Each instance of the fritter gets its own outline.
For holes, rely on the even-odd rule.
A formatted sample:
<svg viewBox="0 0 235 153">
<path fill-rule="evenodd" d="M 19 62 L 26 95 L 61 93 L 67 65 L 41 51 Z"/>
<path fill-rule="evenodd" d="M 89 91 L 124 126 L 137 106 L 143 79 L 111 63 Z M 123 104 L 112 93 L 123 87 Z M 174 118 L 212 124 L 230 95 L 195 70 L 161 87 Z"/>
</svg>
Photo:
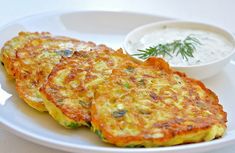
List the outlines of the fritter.
<svg viewBox="0 0 235 153">
<path fill-rule="evenodd" d="M 47 81 L 40 90 L 44 98 L 45 105 L 49 112 L 54 118 L 57 121 L 62 125 L 68 128 L 75 128 L 84 125 L 89 126 L 91 118 L 90 113 L 90 107 L 94 96 L 94 92 L 97 86 L 98 85 L 106 80 L 112 72 L 112 69 L 116 68 L 123 63 L 131 61 L 131 57 L 124 54 L 122 50 L 115 51 L 105 50 L 99 50 L 101 51 L 94 50 L 96 51 L 86 52 L 81 51 L 79 52 L 75 52 L 72 57 L 63 58 L 60 63 L 56 65 L 49 76 Z"/>
<path fill-rule="evenodd" d="M 0 56 L 2 64 L 4 64 L 4 66 L 7 72 L 10 77 L 11 78 L 15 78 L 15 69 L 19 68 L 15 65 L 16 54 L 16 51 L 17 49 L 22 47 L 26 44 L 31 40 L 37 38 L 43 38 L 50 37 L 50 34 L 46 32 L 39 33 L 37 32 L 33 33 L 29 32 L 20 32 L 17 37 L 15 37 L 5 43 L 1 50 L 1 52 Z"/>
<path fill-rule="evenodd" d="M 60 62 L 61 57 L 65 56 L 71 56 L 74 51 L 84 50 L 89 51 L 93 49 L 103 49 L 108 47 L 102 45 L 98 46 L 91 42 L 87 42 L 76 40 L 71 38 L 63 37 L 49 37 L 45 38 L 40 38 L 34 39 L 29 42 L 22 48 L 17 49 L 16 54 L 15 65 L 17 65 L 17 68 L 14 73 L 16 78 L 16 88 L 19 95 L 26 103 L 37 110 L 42 111 L 47 111 L 44 105 L 43 100 L 39 91 L 39 89 L 46 80 L 51 71 L 56 64 Z"/>
<path fill-rule="evenodd" d="M 167 146 L 205 141 L 208 141 L 222 136 L 226 129 L 226 123 L 227 119 L 226 114 L 218 101 L 218 97 L 210 90 L 206 88 L 202 82 L 189 78 L 184 74 L 170 69 L 168 64 L 164 60 L 152 57 L 142 64 L 136 66 L 127 64 L 119 69 L 114 69 L 112 75 L 97 87 L 94 100 L 91 107 L 91 123 L 94 131 L 103 141 L 123 147 L 142 147 Z"/>
</svg>

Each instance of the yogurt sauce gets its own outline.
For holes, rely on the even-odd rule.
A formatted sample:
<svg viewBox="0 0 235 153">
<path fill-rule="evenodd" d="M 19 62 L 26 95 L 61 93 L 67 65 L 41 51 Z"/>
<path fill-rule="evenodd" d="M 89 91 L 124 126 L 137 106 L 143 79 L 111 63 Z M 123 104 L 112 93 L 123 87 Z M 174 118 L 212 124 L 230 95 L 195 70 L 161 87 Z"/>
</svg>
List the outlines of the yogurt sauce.
<svg viewBox="0 0 235 153">
<path fill-rule="evenodd" d="M 144 35 L 138 42 L 133 44 L 133 48 L 134 50 L 143 49 L 143 50 L 152 46 L 159 44 L 171 43 L 175 40 L 184 40 L 188 35 L 192 36 L 200 41 L 201 45 L 195 45 L 196 49 L 193 54 L 194 57 L 192 58 L 189 57 L 188 60 L 184 59 L 179 54 L 178 56 L 174 55 L 172 57 L 168 56 L 162 57 L 172 65 L 177 66 L 181 66 L 200 65 L 212 62 L 213 61 L 220 59 L 230 54 L 233 48 L 233 44 L 232 44 L 224 37 L 218 34 L 208 31 L 199 30 L 193 29 L 173 28 L 169 28 L 165 27 Z"/>
</svg>

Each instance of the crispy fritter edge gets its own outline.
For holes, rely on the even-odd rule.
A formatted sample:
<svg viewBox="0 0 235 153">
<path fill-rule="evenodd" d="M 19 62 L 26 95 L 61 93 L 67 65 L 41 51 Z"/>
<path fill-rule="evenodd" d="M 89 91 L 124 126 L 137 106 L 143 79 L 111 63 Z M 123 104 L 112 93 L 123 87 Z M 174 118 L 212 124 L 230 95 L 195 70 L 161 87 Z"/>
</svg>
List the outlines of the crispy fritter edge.
<svg viewBox="0 0 235 153">
<path fill-rule="evenodd" d="M 126 140 L 133 138 L 126 137 L 124 139 L 120 138 L 120 141 L 117 137 L 116 139 L 110 135 L 107 131 L 101 127 L 99 121 L 94 118 L 94 115 L 96 111 L 96 108 L 94 104 L 95 100 L 92 102 L 91 113 L 92 118 L 91 122 L 92 126 L 92 131 L 96 133 L 103 141 L 109 143 L 114 144 L 120 147 L 150 147 L 169 146 L 188 143 L 193 143 L 205 141 L 209 141 L 222 136 L 225 132 L 226 131 L 227 113 L 223 111 L 223 107 L 222 106 L 219 102 L 218 98 L 214 92 L 209 89 L 207 89 L 203 83 L 201 81 L 190 78 L 188 78 L 186 74 L 178 71 L 176 71 L 170 68 L 169 64 L 163 60 L 164 59 L 154 57 L 150 57 L 143 63 L 142 64 L 146 66 L 151 66 L 155 68 L 153 69 L 157 69 L 164 70 L 169 73 L 177 74 L 185 79 L 187 79 L 192 82 L 196 84 L 197 84 L 210 95 L 214 97 L 217 100 L 213 103 L 220 106 L 220 112 L 223 116 L 223 123 L 213 125 L 209 127 L 206 127 L 202 129 L 196 129 L 189 131 L 185 131 L 176 136 L 173 137 L 166 141 L 161 141 L 152 139 L 150 140 L 138 140 L 138 137 L 132 139 L 137 139 L 132 141 L 131 142 L 130 140 L 128 144 Z"/>
</svg>

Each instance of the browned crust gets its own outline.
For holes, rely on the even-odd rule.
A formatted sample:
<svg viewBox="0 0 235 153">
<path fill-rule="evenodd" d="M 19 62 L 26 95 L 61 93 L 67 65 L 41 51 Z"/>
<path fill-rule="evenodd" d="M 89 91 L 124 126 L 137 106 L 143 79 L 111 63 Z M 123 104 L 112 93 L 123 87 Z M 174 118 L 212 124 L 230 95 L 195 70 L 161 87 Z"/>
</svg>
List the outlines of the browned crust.
<svg viewBox="0 0 235 153">
<path fill-rule="evenodd" d="M 202 131 L 208 132 L 212 127 L 214 125 L 218 125 L 226 129 L 227 116 L 226 112 L 223 111 L 223 107 L 219 103 L 218 97 L 214 92 L 207 88 L 205 86 L 201 81 L 189 78 L 183 73 L 174 70 L 170 68 L 168 63 L 166 63 L 163 59 L 159 58 L 151 57 L 142 64 L 145 67 L 152 67 L 156 71 L 164 71 L 171 75 L 176 74 L 184 80 L 190 84 L 194 84 L 198 85 L 205 91 L 207 96 L 206 99 L 207 99 L 206 103 L 210 112 L 212 112 L 214 116 L 218 116 L 216 117 L 210 116 L 210 118 L 199 120 L 201 119 L 195 120 L 197 122 L 192 126 L 184 126 L 180 124 L 181 121 L 176 118 L 168 122 L 160 122 L 154 126 L 163 129 L 164 137 L 160 138 L 144 138 L 145 133 L 143 132 L 135 136 L 115 136 L 110 132 L 109 128 L 105 126 L 104 119 L 103 117 L 102 120 L 98 114 L 97 116 L 96 99 L 95 99 L 91 109 L 92 117 L 92 124 L 95 130 L 99 130 L 102 134 L 102 137 L 104 141 L 121 146 L 125 146 L 136 143 L 141 145 L 141 144 L 145 145 L 145 140 L 152 144 L 149 146 L 160 146 L 177 136 L 181 136 L 193 134 L 199 132 L 203 133 Z M 138 125 L 140 130 L 144 128 L 144 123 Z M 102 93 L 101 96 L 105 96 L 106 93 Z M 191 143 L 189 142 L 180 142 L 183 143 Z M 215 137 L 219 137 L 222 135 L 218 135 Z M 201 139 L 197 141 L 204 141 Z M 96 96 L 99 97 L 99 94 Z"/>
<path fill-rule="evenodd" d="M 211 90 L 207 88 L 203 82 L 199 80 L 187 77 L 187 75 L 185 73 L 181 72 L 171 69 L 170 68 L 169 64 L 162 59 L 160 58 L 150 57 L 145 63 L 151 62 L 150 63 L 150 65 L 161 65 L 160 68 L 168 72 L 169 73 L 173 73 L 178 75 L 183 78 L 189 82 L 193 83 L 191 84 L 196 84 L 200 86 L 205 92 L 206 90 L 207 95 L 213 99 L 212 103 L 210 105 L 212 106 L 209 108 L 217 108 L 214 110 L 218 110 L 218 112 L 212 112 L 215 114 L 217 113 L 222 114 L 223 118 L 221 123 L 223 124 L 227 122 L 227 113 L 223 111 L 223 106 L 219 103 L 219 99 L 217 95 Z"/>
<path fill-rule="evenodd" d="M 1 50 L 1 60 L 3 63 L 6 70 L 6 71 L 10 77 L 15 78 L 15 74 L 17 67 L 17 65 L 15 65 L 16 57 L 16 50 L 23 47 L 30 41 L 38 37 L 45 38 L 50 36 L 50 33 L 48 32 L 19 32 L 17 36 L 6 42 L 4 44 Z M 22 40 L 20 39 L 25 39 L 24 41 L 20 42 L 22 44 L 17 47 L 14 46 L 14 43 L 11 43 L 15 40 Z"/>
<path fill-rule="evenodd" d="M 64 113 L 64 115 L 75 121 L 80 122 L 90 122 L 91 118 L 90 113 L 90 106 L 86 108 L 75 107 L 71 107 L 61 106 L 57 101 L 58 99 L 63 98 L 59 92 L 61 89 L 65 89 L 65 90 L 69 87 L 64 87 L 72 80 L 81 72 L 83 72 L 84 71 L 79 68 L 80 63 L 89 63 L 91 67 L 87 69 L 87 73 L 91 73 L 94 67 L 95 66 L 93 62 L 96 62 L 97 60 L 106 62 L 110 68 L 111 71 L 112 69 L 111 67 L 115 66 L 115 64 L 110 58 L 111 56 L 121 58 L 124 63 L 130 61 L 131 59 L 129 56 L 125 55 L 121 49 L 120 49 L 116 51 L 111 50 L 105 46 L 101 45 L 95 50 L 90 53 L 85 52 L 81 51 L 79 52 L 75 52 L 72 57 L 64 58 L 62 58 L 60 63 L 55 66 L 50 74 L 46 83 L 41 87 L 40 92 L 52 103 L 59 109 Z M 71 68 L 72 69 L 70 73 L 66 77 L 63 83 L 65 85 L 63 86 L 58 86 L 53 83 L 53 79 L 57 78 L 57 73 L 61 70 L 69 69 Z M 86 75 L 86 79 L 84 80 L 84 84 L 76 88 L 77 94 L 83 96 L 83 97 L 87 97 L 86 92 L 87 94 L 88 90 L 83 86 L 90 81 L 96 78 L 96 76 L 90 75 Z M 92 59 L 90 58 L 88 59 L 82 58 L 90 54 L 97 55 L 97 57 Z M 89 101 L 92 101 L 92 98 L 90 98 Z"/>
<path fill-rule="evenodd" d="M 57 37 L 47 37 L 37 38 L 27 41 L 30 42 L 21 47 L 16 49 L 14 61 L 9 61 L 13 64 L 12 73 L 16 79 L 16 88 L 19 95 L 24 101 L 32 107 L 40 111 L 46 111 L 43 101 L 39 93 L 39 89 L 46 80 L 52 69 L 55 64 L 59 63 L 60 59 L 63 55 L 60 55 L 56 53 L 56 51 L 65 50 L 71 50 L 71 52 L 81 49 L 85 47 L 84 50 L 89 51 L 95 49 L 100 49 L 109 48 L 104 45 L 97 45 L 94 43 L 89 41 L 89 42 L 82 41 L 75 39 L 67 37 L 55 36 Z M 45 51 L 53 54 L 48 57 L 40 57 Z M 68 44 L 74 44 L 72 45 L 64 46 L 62 45 L 67 43 Z M 30 60 L 30 64 L 25 64 L 25 61 L 27 61 Z M 54 57 L 54 53 L 56 54 Z"/>
</svg>

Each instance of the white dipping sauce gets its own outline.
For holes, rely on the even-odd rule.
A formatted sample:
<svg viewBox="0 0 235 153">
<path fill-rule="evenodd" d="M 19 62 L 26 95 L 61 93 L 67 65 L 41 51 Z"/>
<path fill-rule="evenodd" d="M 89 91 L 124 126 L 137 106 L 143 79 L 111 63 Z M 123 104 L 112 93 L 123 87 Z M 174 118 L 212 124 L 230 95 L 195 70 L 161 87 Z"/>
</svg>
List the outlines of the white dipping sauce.
<svg viewBox="0 0 235 153">
<path fill-rule="evenodd" d="M 181 58 L 183 57 L 179 54 L 178 56 L 175 55 L 171 57 L 172 56 L 167 55 L 164 57 L 162 57 L 172 65 L 177 66 L 201 65 L 223 58 L 225 56 L 230 54 L 233 48 L 233 44 L 232 44 L 224 37 L 218 34 L 208 31 L 198 30 L 194 29 L 172 28 L 163 27 L 163 28 L 144 35 L 138 42 L 132 42 L 132 49 L 137 51 L 138 49 L 144 50 L 147 48 L 160 44 L 170 43 L 174 41 L 175 40 L 183 40 L 189 35 L 199 40 L 201 44 L 202 45 L 195 45 L 196 49 L 193 53 L 194 58 L 189 57 L 188 60 Z"/>
</svg>

